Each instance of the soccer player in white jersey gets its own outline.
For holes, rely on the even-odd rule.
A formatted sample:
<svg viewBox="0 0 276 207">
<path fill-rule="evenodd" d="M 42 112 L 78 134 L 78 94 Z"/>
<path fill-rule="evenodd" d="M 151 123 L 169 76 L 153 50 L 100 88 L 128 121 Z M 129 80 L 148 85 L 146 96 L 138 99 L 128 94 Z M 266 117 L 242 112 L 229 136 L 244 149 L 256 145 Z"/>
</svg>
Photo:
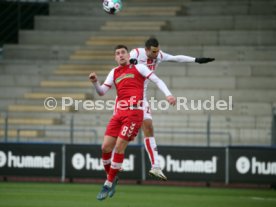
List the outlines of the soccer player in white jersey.
<svg viewBox="0 0 276 207">
<path fill-rule="evenodd" d="M 197 58 L 188 56 L 180 55 L 173 55 L 163 52 L 159 47 L 159 41 L 155 38 L 149 38 L 145 43 L 145 48 L 136 48 L 130 51 L 130 61 L 135 64 L 140 63 L 138 64 L 143 64 L 147 65 L 150 70 L 155 71 L 159 63 L 165 62 L 194 63 L 192 62 L 201 63 L 206 63 L 216 60 L 213 58 L 203 58 L 205 57 Z M 166 181 L 167 177 L 163 173 L 160 167 L 158 158 L 158 154 L 157 145 L 154 136 L 153 124 L 152 119 L 151 113 L 147 99 L 146 95 L 147 87 L 149 82 L 147 79 L 144 83 L 144 107 L 144 119 L 142 127 L 145 136 L 144 140 L 144 144 L 150 160 L 151 162 L 151 169 L 149 172 L 150 175 L 159 179 Z"/>
</svg>

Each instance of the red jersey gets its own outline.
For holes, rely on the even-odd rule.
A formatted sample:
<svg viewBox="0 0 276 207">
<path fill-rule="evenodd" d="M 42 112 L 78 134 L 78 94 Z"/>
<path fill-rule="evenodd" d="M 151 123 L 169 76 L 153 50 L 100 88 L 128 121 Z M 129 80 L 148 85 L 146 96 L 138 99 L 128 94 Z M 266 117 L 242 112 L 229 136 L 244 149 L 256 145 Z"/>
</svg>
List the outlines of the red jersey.
<svg viewBox="0 0 276 207">
<path fill-rule="evenodd" d="M 143 121 L 143 110 L 144 88 L 144 83 L 147 78 L 153 81 L 166 96 L 171 94 L 164 82 L 162 81 L 149 70 L 147 66 L 141 64 L 133 65 L 119 66 L 111 70 L 102 86 L 100 86 L 98 82 L 94 84 L 99 95 L 104 95 L 110 87 L 114 84 L 117 90 L 117 100 L 115 108 L 115 112 L 108 125 L 105 134 L 106 135 L 114 137 L 119 137 L 128 141 L 132 140 L 136 136 Z"/>
<path fill-rule="evenodd" d="M 113 69 L 109 74 L 104 84 L 110 87 L 113 83 L 114 84 L 117 90 L 117 103 L 121 105 L 120 106 L 124 107 L 130 106 L 134 106 L 138 104 L 142 103 L 144 96 L 144 83 L 145 81 L 152 73 L 146 66 L 142 65 L 127 65 L 125 66 L 119 66 Z M 111 82 L 112 79 L 112 84 Z"/>
</svg>

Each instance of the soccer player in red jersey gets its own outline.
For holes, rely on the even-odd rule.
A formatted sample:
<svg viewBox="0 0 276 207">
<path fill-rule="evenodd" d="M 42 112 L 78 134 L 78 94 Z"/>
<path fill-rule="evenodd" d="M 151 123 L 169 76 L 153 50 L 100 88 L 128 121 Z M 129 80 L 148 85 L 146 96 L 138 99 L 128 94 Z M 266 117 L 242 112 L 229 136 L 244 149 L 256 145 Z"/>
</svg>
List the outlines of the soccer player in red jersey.
<svg viewBox="0 0 276 207">
<path fill-rule="evenodd" d="M 176 101 L 175 97 L 170 92 L 164 82 L 157 77 L 148 67 L 142 64 L 133 65 L 128 62 L 130 57 L 127 46 L 122 45 L 115 46 L 115 60 L 118 64 L 118 67 L 112 69 L 108 75 L 104 83 L 101 86 L 98 81 L 96 73 L 92 72 L 89 77 L 99 95 L 103 95 L 114 85 L 117 91 L 117 103 L 116 110 L 108 124 L 106 130 L 102 146 L 102 158 L 105 171 L 107 175 L 107 179 L 97 197 L 98 200 L 103 200 L 108 197 L 112 197 L 115 192 L 115 188 L 118 181 L 117 174 L 123 163 L 125 150 L 129 142 L 135 138 L 143 121 L 144 82 L 148 79 L 155 83 L 158 87 L 165 95 L 167 100 L 171 105 L 175 105 Z M 112 152 L 114 149 L 114 154 L 112 158 Z"/>
</svg>

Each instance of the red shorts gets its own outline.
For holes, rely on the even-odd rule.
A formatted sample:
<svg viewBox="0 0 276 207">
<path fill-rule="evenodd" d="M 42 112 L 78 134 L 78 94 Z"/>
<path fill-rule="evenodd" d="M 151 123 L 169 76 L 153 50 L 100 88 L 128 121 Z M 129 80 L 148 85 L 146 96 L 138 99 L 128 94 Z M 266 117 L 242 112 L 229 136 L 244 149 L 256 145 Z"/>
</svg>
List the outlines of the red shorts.
<svg viewBox="0 0 276 207">
<path fill-rule="evenodd" d="M 115 113 L 109 122 L 106 129 L 105 135 L 115 137 L 119 137 L 127 141 L 131 141 L 132 140 L 136 137 L 141 126 L 143 121 L 143 110 L 135 109 L 136 110 L 131 110 L 127 109 L 129 110 L 117 110 L 116 115 Z"/>
</svg>

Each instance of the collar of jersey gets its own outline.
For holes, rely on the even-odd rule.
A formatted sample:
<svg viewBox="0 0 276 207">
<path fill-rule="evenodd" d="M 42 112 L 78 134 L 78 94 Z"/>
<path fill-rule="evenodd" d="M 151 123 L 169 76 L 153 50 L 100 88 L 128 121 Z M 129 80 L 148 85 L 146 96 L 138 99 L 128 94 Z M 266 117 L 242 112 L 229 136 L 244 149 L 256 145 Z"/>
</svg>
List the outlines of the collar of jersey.
<svg viewBox="0 0 276 207">
<path fill-rule="evenodd" d="M 126 64 L 128 65 L 122 66 L 121 65 L 117 68 L 120 70 L 120 69 L 124 69 L 129 68 L 129 65 L 131 64 Z"/>
</svg>

